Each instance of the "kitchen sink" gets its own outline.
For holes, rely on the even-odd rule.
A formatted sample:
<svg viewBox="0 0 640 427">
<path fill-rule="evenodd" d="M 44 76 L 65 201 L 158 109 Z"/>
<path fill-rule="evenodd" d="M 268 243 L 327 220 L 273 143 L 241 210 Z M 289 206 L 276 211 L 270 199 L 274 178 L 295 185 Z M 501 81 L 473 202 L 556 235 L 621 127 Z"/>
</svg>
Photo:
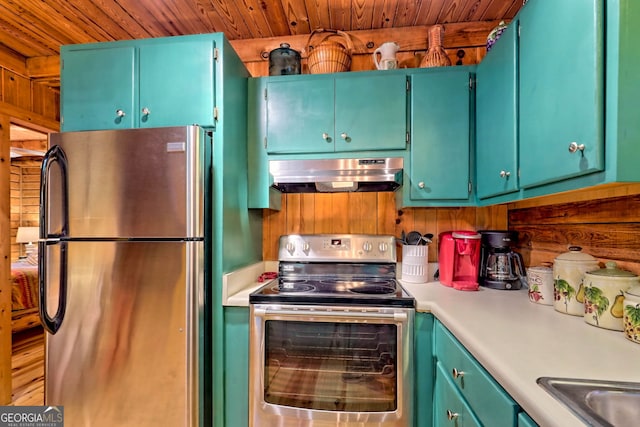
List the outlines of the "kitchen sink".
<svg viewBox="0 0 640 427">
<path fill-rule="evenodd" d="M 566 405 L 589 425 L 595 426 L 616 427 L 636 426 L 640 417 L 640 383 L 634 382 L 619 382 L 599 380 L 541 377 L 536 382 L 557 399 Z"/>
</svg>

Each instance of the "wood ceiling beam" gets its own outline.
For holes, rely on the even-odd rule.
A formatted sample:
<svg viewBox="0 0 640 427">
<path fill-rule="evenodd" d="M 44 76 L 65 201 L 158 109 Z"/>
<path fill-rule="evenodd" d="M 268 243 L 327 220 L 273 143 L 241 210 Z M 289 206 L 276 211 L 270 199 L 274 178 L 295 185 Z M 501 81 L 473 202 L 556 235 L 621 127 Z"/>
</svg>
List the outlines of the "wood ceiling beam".
<svg viewBox="0 0 640 427">
<path fill-rule="evenodd" d="M 56 55 L 54 56 L 47 56 L 28 58 L 26 61 L 26 67 L 27 77 L 38 80 L 60 79 L 60 57 Z"/>
</svg>

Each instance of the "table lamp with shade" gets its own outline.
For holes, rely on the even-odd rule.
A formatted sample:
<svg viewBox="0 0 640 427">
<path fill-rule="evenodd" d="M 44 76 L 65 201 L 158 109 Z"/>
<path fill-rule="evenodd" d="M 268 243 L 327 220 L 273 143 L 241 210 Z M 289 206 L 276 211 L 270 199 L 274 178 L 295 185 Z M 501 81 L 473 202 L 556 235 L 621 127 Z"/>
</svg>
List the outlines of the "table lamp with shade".
<svg viewBox="0 0 640 427">
<path fill-rule="evenodd" d="M 37 254 L 37 247 L 34 242 L 38 243 L 39 237 L 39 227 L 18 227 L 16 238 L 16 243 L 25 243 L 25 252 L 27 257 L 33 254 Z"/>
</svg>

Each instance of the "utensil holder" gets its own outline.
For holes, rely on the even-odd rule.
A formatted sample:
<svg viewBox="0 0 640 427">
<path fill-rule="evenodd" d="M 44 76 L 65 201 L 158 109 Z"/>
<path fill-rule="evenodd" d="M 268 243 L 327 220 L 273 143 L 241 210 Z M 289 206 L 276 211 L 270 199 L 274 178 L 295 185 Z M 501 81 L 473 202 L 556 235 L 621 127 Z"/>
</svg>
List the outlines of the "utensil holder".
<svg viewBox="0 0 640 427">
<path fill-rule="evenodd" d="M 424 245 L 402 245 L 402 280 L 411 283 L 426 283 L 428 280 L 428 246 Z"/>
</svg>

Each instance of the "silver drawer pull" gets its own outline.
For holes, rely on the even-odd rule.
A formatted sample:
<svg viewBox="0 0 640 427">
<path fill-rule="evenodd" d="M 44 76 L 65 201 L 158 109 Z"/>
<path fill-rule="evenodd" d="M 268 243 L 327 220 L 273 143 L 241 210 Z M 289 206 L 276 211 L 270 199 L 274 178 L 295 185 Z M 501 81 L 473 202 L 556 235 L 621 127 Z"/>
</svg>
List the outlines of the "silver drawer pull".
<svg viewBox="0 0 640 427">
<path fill-rule="evenodd" d="M 571 142 L 568 148 L 569 152 L 574 153 L 577 151 L 579 151 L 584 152 L 585 146 L 584 144 L 579 144 L 575 142 Z"/>
<path fill-rule="evenodd" d="M 454 379 L 456 379 L 460 377 L 463 377 L 465 373 L 464 371 L 460 371 L 455 368 L 453 368 L 452 371 L 452 375 Z"/>
<path fill-rule="evenodd" d="M 455 420 L 459 415 L 460 414 L 450 411 L 452 410 L 447 410 L 447 419 L 450 420 Z"/>
</svg>

